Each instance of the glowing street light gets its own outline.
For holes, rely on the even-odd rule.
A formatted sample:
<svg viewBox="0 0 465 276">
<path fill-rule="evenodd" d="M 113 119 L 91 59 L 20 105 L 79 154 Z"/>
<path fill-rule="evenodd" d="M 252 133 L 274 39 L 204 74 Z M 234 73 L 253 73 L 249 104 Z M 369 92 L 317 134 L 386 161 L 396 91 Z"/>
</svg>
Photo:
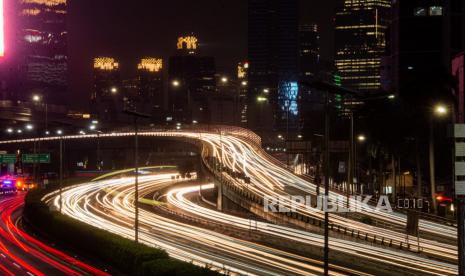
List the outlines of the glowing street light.
<svg viewBox="0 0 465 276">
<path fill-rule="evenodd" d="M 388 99 L 392 99 L 391 100 L 396 98 L 397 97 L 393 94 L 392 94 L 388 96 Z"/>
<path fill-rule="evenodd" d="M 118 91 L 119 90 L 115 87 L 112 87 L 110 91 L 111 91 L 112 94 L 116 94 Z"/>
<path fill-rule="evenodd" d="M 91 130 L 95 130 L 96 129 L 96 125 L 94 124 L 93 124 L 89 126 L 90 131 Z"/>
<path fill-rule="evenodd" d="M 247 86 L 248 85 L 247 81 L 242 81 L 241 84 L 243 86 Z"/>
<path fill-rule="evenodd" d="M 366 136 L 362 134 L 363 135 L 358 135 L 357 139 L 359 142 L 363 142 L 366 141 Z"/>
<path fill-rule="evenodd" d="M 441 104 L 439 104 L 435 107 L 434 111 L 437 115 L 442 116 L 448 113 L 447 107 Z"/>
<path fill-rule="evenodd" d="M 257 101 L 261 103 L 261 102 L 265 102 L 268 100 L 266 99 L 268 98 L 264 97 L 259 96 L 258 98 L 257 96 Z"/>
<path fill-rule="evenodd" d="M 20 130 L 19 128 L 17 131 L 18 134 L 21 134 L 22 132 L 21 128 Z"/>
<path fill-rule="evenodd" d="M 172 82 L 172 86 L 175 87 L 179 87 L 180 86 L 180 82 L 177 80 L 173 80 Z"/>
<path fill-rule="evenodd" d="M 222 77 L 221 80 L 222 83 L 224 84 L 228 82 L 228 78 L 226 77 Z"/>
<path fill-rule="evenodd" d="M 11 128 L 9 128 L 5 131 L 8 133 L 12 133 L 15 131 Z"/>
<path fill-rule="evenodd" d="M 50 135 L 50 131 L 46 131 L 45 133 L 46 135 Z"/>
<path fill-rule="evenodd" d="M 263 88 L 263 92 L 267 94 L 271 91 L 267 88 L 265 88 L 264 90 Z"/>
<path fill-rule="evenodd" d="M 94 120 L 91 122 L 94 126 L 95 125 L 99 124 L 99 121 L 98 120 Z"/>
<path fill-rule="evenodd" d="M 33 130 L 34 127 L 32 126 L 34 125 L 28 124 L 26 126 L 27 131 L 28 130 Z"/>
<path fill-rule="evenodd" d="M 63 133 L 63 131 L 61 130 L 57 130 L 56 133 L 58 135 L 62 135 Z"/>
<path fill-rule="evenodd" d="M 41 100 L 41 96 L 37 94 L 35 94 L 32 96 L 32 100 L 35 102 L 40 102 Z"/>
</svg>

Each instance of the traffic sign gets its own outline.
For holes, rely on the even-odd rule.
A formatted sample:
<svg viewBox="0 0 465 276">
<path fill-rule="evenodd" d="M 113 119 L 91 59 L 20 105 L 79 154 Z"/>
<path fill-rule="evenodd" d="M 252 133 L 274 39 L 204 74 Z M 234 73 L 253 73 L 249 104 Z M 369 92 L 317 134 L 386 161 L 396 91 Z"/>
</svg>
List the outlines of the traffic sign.
<svg viewBox="0 0 465 276">
<path fill-rule="evenodd" d="M 50 154 L 46 153 L 44 154 L 23 154 L 22 157 L 22 162 L 25 163 L 50 163 Z"/>
<path fill-rule="evenodd" d="M 1 154 L 0 157 L 0 163 L 12 164 L 16 163 L 16 154 Z"/>
</svg>

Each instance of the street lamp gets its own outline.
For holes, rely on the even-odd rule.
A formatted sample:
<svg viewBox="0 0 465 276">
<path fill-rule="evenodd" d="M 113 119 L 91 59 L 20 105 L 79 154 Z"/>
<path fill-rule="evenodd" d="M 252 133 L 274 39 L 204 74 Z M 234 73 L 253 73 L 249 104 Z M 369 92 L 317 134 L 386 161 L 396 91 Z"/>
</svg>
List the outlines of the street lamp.
<svg viewBox="0 0 465 276">
<path fill-rule="evenodd" d="M 15 131 L 11 128 L 9 128 L 5 131 L 8 133 L 12 133 Z"/>
<path fill-rule="evenodd" d="M 226 77 L 222 77 L 221 80 L 222 83 L 224 84 L 228 82 L 228 78 Z"/>
<path fill-rule="evenodd" d="M 365 136 L 362 134 L 358 136 L 357 139 L 359 142 L 363 142 L 366 141 L 366 136 Z"/>
<path fill-rule="evenodd" d="M 241 84 L 243 86 L 247 86 L 248 85 L 247 81 L 242 81 Z"/>
<path fill-rule="evenodd" d="M 32 96 L 32 100 L 35 102 L 40 102 L 41 100 L 41 96 L 36 94 Z"/>
<path fill-rule="evenodd" d="M 439 116 L 443 116 L 447 114 L 448 112 L 448 110 L 446 106 L 441 104 L 439 104 L 435 106 L 434 110 L 435 114 Z"/>
<path fill-rule="evenodd" d="M 57 130 L 56 133 L 58 135 L 62 135 L 63 133 L 63 131 L 61 130 Z"/>
<path fill-rule="evenodd" d="M 30 130 L 34 130 L 32 129 L 34 128 L 32 124 L 27 124 L 26 127 L 26 129 L 30 131 Z"/>
<path fill-rule="evenodd" d="M 91 130 L 95 130 L 96 129 L 96 125 L 94 124 L 93 124 L 89 126 L 90 131 Z"/>
<path fill-rule="evenodd" d="M 179 87 L 180 86 L 180 82 L 177 80 L 173 80 L 172 82 L 172 86 L 175 87 Z"/>
<path fill-rule="evenodd" d="M 118 91 L 119 90 L 115 87 L 112 87 L 110 91 L 111 91 L 112 94 L 116 94 Z"/>
</svg>

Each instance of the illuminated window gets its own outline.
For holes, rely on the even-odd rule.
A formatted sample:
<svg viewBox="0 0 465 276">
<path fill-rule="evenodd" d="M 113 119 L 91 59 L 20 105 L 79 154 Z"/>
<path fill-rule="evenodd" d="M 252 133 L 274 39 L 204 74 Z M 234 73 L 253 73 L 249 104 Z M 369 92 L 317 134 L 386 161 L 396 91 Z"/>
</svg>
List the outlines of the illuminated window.
<svg viewBox="0 0 465 276">
<path fill-rule="evenodd" d="M 415 8 L 414 9 L 414 16 L 425 16 L 427 15 L 426 8 L 424 7 L 417 7 Z"/>
<path fill-rule="evenodd" d="M 443 14 L 443 8 L 440 6 L 433 6 L 429 7 L 429 15 L 432 16 L 442 16 Z"/>
</svg>

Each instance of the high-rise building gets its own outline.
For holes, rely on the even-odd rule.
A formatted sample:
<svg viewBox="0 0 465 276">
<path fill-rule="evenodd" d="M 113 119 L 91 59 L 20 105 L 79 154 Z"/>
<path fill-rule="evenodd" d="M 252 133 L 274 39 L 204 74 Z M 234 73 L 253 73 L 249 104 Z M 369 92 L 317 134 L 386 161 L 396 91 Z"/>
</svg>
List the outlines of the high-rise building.
<svg viewBox="0 0 465 276">
<path fill-rule="evenodd" d="M 197 38 L 191 35 L 188 38 L 182 37 L 178 39 L 177 48 L 177 54 L 169 58 L 169 79 L 170 85 L 168 90 L 169 92 L 170 106 L 169 110 L 173 113 L 175 121 L 190 123 L 194 121 L 205 123 L 209 121 L 208 102 L 208 95 L 216 92 L 216 81 L 215 77 L 216 71 L 215 59 L 212 57 L 198 55 Z"/>
<path fill-rule="evenodd" d="M 301 25 L 299 30 L 300 38 L 300 46 L 299 50 L 300 56 L 300 70 L 301 78 L 307 79 L 308 78 L 316 75 L 318 70 L 318 66 L 320 61 L 320 45 L 319 40 L 320 38 L 318 30 L 318 25 L 314 24 L 307 24 L 305 25 Z"/>
<path fill-rule="evenodd" d="M 340 0 L 341 7 L 337 10 L 335 20 L 335 64 L 341 77 L 342 85 L 345 87 L 362 91 L 378 91 L 381 87 L 381 57 L 385 55 L 387 42 L 387 33 L 389 22 L 389 14 L 391 6 L 391 0 Z"/>
<path fill-rule="evenodd" d="M 143 112 L 153 115 L 154 117 L 161 118 L 164 108 L 163 71 L 163 60 L 160 58 L 143 58 L 138 65 L 138 93 L 136 99 Z"/>
<path fill-rule="evenodd" d="M 17 39 L 18 43 L 16 53 L 16 59 L 20 65 L 19 72 L 18 99 L 29 99 L 31 93 L 40 94 L 50 103 L 64 104 L 69 97 L 67 94 L 68 78 L 67 30 L 66 26 L 67 8 L 67 0 L 23 0 L 17 2 L 18 26 Z"/>
<path fill-rule="evenodd" d="M 421 84 L 426 88 L 431 87 L 435 81 L 439 81 L 449 75 L 450 71 L 452 58 L 465 48 L 465 25 L 463 14 L 465 5 L 463 1 L 453 0 L 410 0 L 408 1 L 395 1 L 393 6 L 392 35 L 389 60 L 388 64 L 390 65 L 389 76 L 392 80 L 390 88 L 393 92 L 400 93 L 406 96 L 410 95 L 415 97 Z M 463 24 L 456 24 L 462 19 Z"/>
<path fill-rule="evenodd" d="M 113 121 L 117 121 L 120 112 L 122 108 L 122 88 L 119 67 L 119 63 L 114 58 L 108 57 L 98 57 L 94 59 L 93 70 L 93 88 L 91 96 L 91 111 L 98 116 L 101 120 L 110 122 Z"/>
<path fill-rule="evenodd" d="M 249 127 L 259 132 L 264 133 L 274 130 L 280 130 L 294 126 L 297 116 L 298 108 L 297 108 L 299 68 L 298 56 L 299 52 L 299 14 L 298 10 L 299 0 L 249 0 L 248 5 L 248 55 L 249 67 L 248 122 Z"/>
</svg>

